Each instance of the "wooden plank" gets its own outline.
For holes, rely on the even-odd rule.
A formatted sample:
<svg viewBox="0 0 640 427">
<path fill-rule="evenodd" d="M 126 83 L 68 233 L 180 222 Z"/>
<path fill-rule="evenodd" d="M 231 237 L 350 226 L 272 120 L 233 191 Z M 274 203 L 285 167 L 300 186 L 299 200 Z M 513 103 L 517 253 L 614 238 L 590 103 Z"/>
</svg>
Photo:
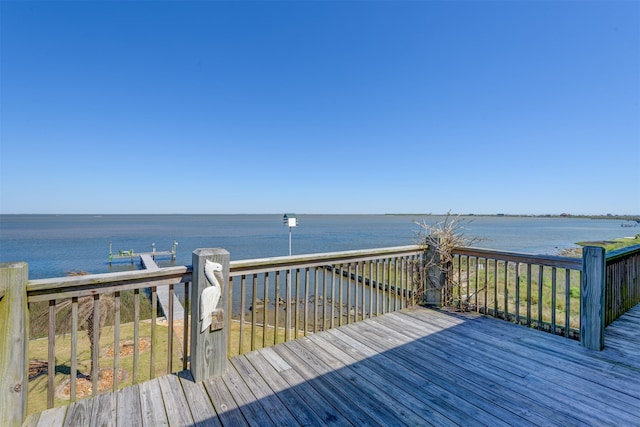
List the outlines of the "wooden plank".
<svg viewBox="0 0 640 427">
<path fill-rule="evenodd" d="M 91 415 L 91 425 L 110 427 L 116 425 L 116 419 L 117 395 L 113 393 L 106 393 L 94 398 Z"/>
<path fill-rule="evenodd" d="M 203 381 L 203 384 L 218 415 L 219 419 L 223 425 L 237 426 L 246 425 L 247 421 L 223 381 L 221 377 L 218 377 Z"/>
<path fill-rule="evenodd" d="M 226 374 L 222 378 L 233 398 L 236 402 L 243 415 L 250 425 L 269 426 L 276 426 L 267 413 L 264 408 L 257 400 L 242 378 L 236 370 L 230 368 Z"/>
<path fill-rule="evenodd" d="M 125 272 L 97 274 L 82 276 L 67 276 L 59 278 L 33 280 L 28 282 L 27 286 L 28 302 L 47 301 L 53 299 L 62 299 L 76 296 L 80 297 L 84 296 L 136 289 L 141 289 L 154 286 L 161 286 L 191 281 L 192 276 L 189 268 L 183 267 L 170 267 L 157 270 L 140 270 Z"/>
<path fill-rule="evenodd" d="M 315 354 L 342 362 L 343 367 L 335 371 L 357 386 L 361 393 L 365 393 L 380 402 L 385 402 L 384 408 L 394 414 L 403 425 L 437 425 L 430 422 L 428 417 L 430 408 L 417 398 L 401 388 L 395 388 L 391 396 L 388 392 L 390 388 L 390 381 L 395 375 L 395 368 L 390 365 L 385 369 L 372 369 L 362 364 L 357 364 L 358 361 L 332 344 L 331 336 L 327 334 L 317 334 L 309 338 L 309 342 L 316 346 L 313 350 Z"/>
<path fill-rule="evenodd" d="M 334 407 L 327 394 L 320 392 L 295 370 L 278 354 L 270 347 L 259 350 L 259 355 L 264 358 L 288 385 L 287 390 L 291 390 L 295 391 L 301 400 L 300 404 L 306 405 L 316 414 L 318 414 L 320 420 L 328 425 L 350 425 L 347 418 L 339 410 Z"/>
<path fill-rule="evenodd" d="M 459 328 L 455 331 L 477 341 L 482 338 L 492 340 L 491 345 L 497 349 L 520 354 L 526 358 L 534 360 L 543 366 L 560 367 L 573 375 L 579 375 L 584 368 L 593 367 L 604 372 L 608 380 L 616 379 L 606 368 L 605 364 L 599 363 L 594 355 L 600 357 L 602 353 L 594 354 L 586 351 L 582 351 L 575 341 L 540 332 L 533 333 L 527 329 L 509 323 L 482 317 L 477 317 L 473 320 L 473 326 L 469 328 Z M 406 314 L 430 323 L 434 322 L 438 323 L 442 317 L 453 317 L 448 314 L 432 313 L 427 318 L 416 312 Z M 503 339 L 507 335 L 511 339 Z"/>
<path fill-rule="evenodd" d="M 138 384 L 139 390 L 141 411 L 142 425 L 151 427 L 160 426 L 168 426 L 169 424 L 164 407 L 164 403 L 159 381 L 157 378 L 156 380 L 148 381 Z"/>
<path fill-rule="evenodd" d="M 39 427 L 55 427 L 62 426 L 64 422 L 65 417 L 67 413 L 68 408 L 67 406 L 58 407 L 46 410 L 41 413 L 37 425 Z"/>
<path fill-rule="evenodd" d="M 475 337 L 473 346 L 464 351 L 465 356 L 460 363 L 461 372 L 471 371 L 476 373 L 475 381 L 480 383 L 479 378 L 486 378 L 488 383 L 501 386 L 500 390 L 511 390 L 511 396 L 526 396 L 526 401 L 521 402 L 540 414 L 544 414 L 551 419 L 569 416 L 575 421 L 581 419 L 580 423 L 597 421 L 605 424 L 614 423 L 616 419 L 625 419 L 625 410 L 629 406 L 623 403 L 619 405 L 620 412 L 614 418 L 609 418 L 607 408 L 615 401 L 615 397 L 606 391 L 607 397 L 602 402 L 594 399 L 594 384 L 587 381 L 579 382 L 576 378 L 555 367 L 542 368 L 538 362 L 532 362 L 531 354 L 527 353 L 519 355 L 507 350 L 502 353 L 496 350 L 495 342 L 488 341 L 486 345 Z M 448 363 L 456 363 L 458 354 L 439 352 L 440 336 L 434 336 L 430 341 L 429 349 L 423 349 L 429 353 L 433 353 L 433 359 L 442 359 L 443 354 L 449 354 Z M 458 339 L 447 335 L 446 341 L 463 347 L 465 342 L 469 342 L 469 338 L 462 337 Z M 396 331 L 406 330 L 406 324 L 398 323 L 392 328 Z M 567 407 L 578 407 L 584 405 L 582 411 L 565 412 Z M 566 392 L 567 388 L 573 390 L 569 397 Z M 517 399 L 512 398 L 507 402 L 512 402 Z M 384 320 L 396 321 L 396 318 Z M 493 337 L 487 336 L 487 341 Z M 585 390 L 589 390 L 585 395 Z"/>
<path fill-rule="evenodd" d="M 40 417 L 40 413 L 35 413 L 28 415 L 22 424 L 22 427 L 36 427 L 38 423 Z"/>
<path fill-rule="evenodd" d="M 487 412 L 484 408 L 490 408 L 495 404 L 492 400 L 480 395 L 469 394 L 468 386 L 464 387 L 465 383 L 455 376 L 448 377 L 437 370 L 433 370 L 429 364 L 423 363 L 424 357 L 407 356 L 405 347 L 396 345 L 390 342 L 383 344 L 373 344 L 379 340 L 375 331 L 369 331 L 370 337 L 362 336 L 362 328 L 345 328 L 340 331 L 361 342 L 368 347 L 372 347 L 377 355 L 370 356 L 362 363 L 373 369 L 388 369 L 388 366 L 393 366 L 393 374 L 387 377 L 389 381 L 388 389 L 395 393 L 395 388 L 404 388 L 415 397 L 433 410 L 434 420 L 443 419 L 443 424 L 465 425 L 472 419 L 475 425 L 511 425 L 503 418 Z M 507 414 L 506 418 L 513 419 L 513 415 Z M 523 421 L 521 425 L 527 425 L 527 421 Z M 504 411 L 496 412 L 503 415 Z M 481 389 L 480 394 L 485 394 Z"/>
<path fill-rule="evenodd" d="M 157 296 L 160 307 L 165 318 L 173 317 L 174 320 L 180 320 L 184 319 L 184 309 L 178 298 L 169 291 L 169 286 L 162 286 L 157 288 Z M 158 270 L 159 268 L 152 257 L 152 253 L 140 254 L 140 259 L 143 266 L 146 270 Z M 172 313 L 169 313 L 171 305 L 173 303 L 173 309 Z"/>
<path fill-rule="evenodd" d="M 230 360 L 232 364 L 247 385 L 256 399 L 276 425 L 289 425 L 295 419 L 293 415 L 276 395 L 274 395 L 273 391 L 269 386 L 265 378 L 262 377 L 245 357 L 239 356 Z"/>
<path fill-rule="evenodd" d="M 515 423 L 516 416 L 524 417 L 528 420 L 543 424 L 549 423 L 550 419 L 540 418 L 538 411 L 542 410 L 541 414 L 545 415 L 545 407 L 536 408 L 535 404 L 530 404 L 518 397 L 504 401 L 504 395 L 495 392 L 489 387 L 490 381 L 482 375 L 472 376 L 472 380 L 468 380 L 470 367 L 463 361 L 453 358 L 444 364 L 434 362 L 427 367 L 419 375 L 426 375 L 430 379 L 435 381 L 443 387 L 456 389 L 456 394 L 462 397 L 465 401 L 472 402 L 478 407 L 491 408 L 489 411 L 491 416 L 497 416 L 503 420 Z M 504 386 L 505 382 L 509 385 L 509 381 L 516 381 L 518 377 L 509 372 L 496 374 L 496 376 L 505 375 L 510 379 L 496 384 L 508 394 L 509 387 Z M 422 353 L 426 360 L 433 361 L 435 356 L 428 353 Z M 546 416 L 553 417 L 553 411 L 546 410 Z M 480 403 L 485 399 L 493 403 L 488 405 Z M 415 356 L 409 351 L 407 361 Z M 522 420 L 518 419 L 517 424 L 525 424 Z M 484 369 L 491 369 L 481 366 L 480 373 Z M 529 411 L 535 408 L 534 415 Z M 434 346 L 439 344 L 428 342 Z M 453 352 L 446 349 L 447 354 Z M 446 386 L 448 382 L 452 382 L 450 386 Z M 474 367 L 476 374 L 479 369 Z"/>
<path fill-rule="evenodd" d="M 230 274 L 235 277 L 245 274 L 245 275 L 299 268 L 325 267 L 326 265 L 365 261 L 378 259 L 385 256 L 391 256 L 395 255 L 399 256 L 416 254 L 421 252 L 421 247 L 418 245 L 409 245 L 404 246 L 370 249 L 323 253 L 276 257 L 245 260 L 238 260 L 230 262 Z"/>
<path fill-rule="evenodd" d="M 167 416 L 170 426 L 188 426 L 193 425 L 194 421 L 190 410 L 181 386 L 178 377 L 174 375 L 168 375 L 158 378 L 158 379 Z"/>
<path fill-rule="evenodd" d="M 389 381 L 385 388 L 391 394 L 395 394 L 399 390 L 406 392 L 418 399 L 419 403 L 414 403 L 416 408 L 434 425 L 447 425 L 454 424 L 458 425 L 481 424 L 478 419 L 465 413 L 464 408 L 451 403 L 446 395 L 450 390 L 441 390 L 429 379 L 425 379 L 419 374 L 395 360 L 390 358 L 391 354 L 383 352 L 379 353 L 367 345 L 340 330 L 327 331 L 331 338 L 331 345 L 354 357 L 359 362 L 351 365 L 355 369 L 361 370 L 361 366 L 373 371 L 386 373 L 392 367 L 393 375 L 384 375 Z M 419 362 L 416 366 L 419 370 Z M 427 390 L 433 392 L 428 394 Z M 414 398 L 409 398 L 411 402 Z"/>
<path fill-rule="evenodd" d="M 135 426 L 139 426 L 143 425 L 142 409 L 140 399 L 140 390 L 139 385 L 134 385 L 122 389 L 117 392 L 117 414 L 116 421 L 118 426 L 123 426 L 128 425 Z"/>
<path fill-rule="evenodd" d="M 546 255 L 531 255 L 498 250 L 472 247 L 457 247 L 453 249 L 453 254 L 486 258 L 503 261 L 526 263 L 561 268 L 567 268 L 575 270 L 581 270 L 581 261 L 575 258 Z"/>
<path fill-rule="evenodd" d="M 69 405 L 63 426 L 67 427 L 87 426 L 91 425 L 91 419 L 93 404 L 96 399 L 88 398 L 79 400 L 76 402 Z"/>
<path fill-rule="evenodd" d="M 403 396 L 401 400 L 411 403 L 412 408 L 419 411 L 427 419 L 429 424 L 441 425 L 460 424 L 465 420 L 457 418 L 457 407 L 438 404 L 438 399 L 426 398 L 422 389 L 426 383 L 415 373 L 393 360 L 389 359 L 385 354 L 381 354 L 339 330 L 333 330 L 327 334 L 331 336 L 331 345 L 336 348 L 351 356 L 357 363 L 350 365 L 357 370 L 366 369 L 366 372 L 386 372 L 393 365 L 393 375 L 387 375 L 383 377 L 389 381 L 383 389 L 394 395 L 400 390 L 399 396 Z M 410 396 L 405 396 L 406 392 Z"/>
<path fill-rule="evenodd" d="M 186 370 L 177 374 L 180 379 L 180 385 L 181 385 L 193 419 L 196 426 L 221 426 L 214 407 L 202 383 L 195 383 L 190 371 Z"/>
<path fill-rule="evenodd" d="M 465 365 L 457 363 L 455 359 L 448 357 L 444 359 L 436 360 L 419 346 L 419 341 L 387 329 L 381 322 L 394 316 L 384 316 L 373 320 L 377 325 L 372 330 L 360 328 L 353 330 L 344 330 L 344 332 L 376 349 L 399 365 L 403 366 L 428 382 L 428 387 L 416 385 L 416 389 L 425 392 L 424 398 L 428 400 L 445 398 L 437 405 L 453 406 L 453 409 L 448 409 L 445 415 L 461 417 L 456 423 L 471 418 L 480 423 L 490 425 L 502 423 L 508 425 L 516 424 L 521 425 L 527 425 L 528 421 L 512 411 L 518 410 L 518 406 L 507 408 L 499 406 L 503 396 L 495 396 L 488 393 L 490 390 L 475 383 L 479 373 L 463 375 Z M 453 354 L 460 350 L 452 346 L 441 350 L 448 354 Z M 428 363 L 421 363 L 422 360 L 428 360 Z M 521 411 L 527 410 L 525 405 Z M 412 380 L 405 377 L 405 381 Z M 450 392 L 455 389 L 455 393 Z"/>
<path fill-rule="evenodd" d="M 563 366 L 565 371 L 603 386 L 610 386 L 615 383 L 619 389 L 624 389 L 626 394 L 631 394 L 635 397 L 640 398 L 640 393 L 637 392 L 639 385 L 636 381 L 629 381 L 636 376 L 629 373 L 638 370 L 640 366 L 631 366 L 631 371 L 626 370 L 625 360 L 617 360 L 614 354 L 606 351 L 596 353 L 580 348 L 575 341 L 540 332 L 533 333 L 529 330 L 510 323 L 484 317 L 473 316 L 473 328 L 459 328 L 455 330 L 466 334 L 470 338 L 478 340 L 478 332 L 483 334 L 479 336 L 498 338 L 492 342 L 492 346 L 536 360 L 539 365 L 552 367 Z M 424 314 L 417 311 L 412 313 L 404 313 L 431 322 L 447 322 L 452 318 L 462 318 L 462 314 L 455 314 L 432 312 Z M 593 376 L 590 369 L 595 369 L 599 373 Z"/>
<path fill-rule="evenodd" d="M 336 383 L 336 381 L 331 381 L 330 375 L 321 375 L 308 364 L 304 361 L 308 355 L 305 352 L 291 347 L 298 341 L 294 341 L 285 345 L 277 346 L 273 348 L 276 353 L 291 365 L 300 376 L 321 395 L 325 397 L 333 407 L 349 420 L 359 426 L 372 425 L 379 425 L 379 422 L 360 405 L 360 401 L 354 402 L 351 398 L 357 395 L 353 390 Z"/>
<path fill-rule="evenodd" d="M 141 263 L 146 270 L 156 270 L 160 268 L 158 266 L 155 262 L 150 253 L 143 253 L 139 255 Z"/>
<path fill-rule="evenodd" d="M 323 406 L 319 408 L 318 402 L 313 401 L 308 402 L 303 399 L 305 391 L 295 387 L 291 387 L 289 383 L 280 375 L 280 372 L 263 357 L 261 352 L 256 351 L 246 354 L 247 358 L 269 386 L 274 394 L 278 397 L 294 416 L 298 423 L 302 425 L 338 425 L 338 417 L 336 411 L 329 411 Z M 342 419 L 339 423 L 343 425 L 347 424 L 347 419 Z M 320 409 L 316 412 L 314 409 Z"/>
</svg>

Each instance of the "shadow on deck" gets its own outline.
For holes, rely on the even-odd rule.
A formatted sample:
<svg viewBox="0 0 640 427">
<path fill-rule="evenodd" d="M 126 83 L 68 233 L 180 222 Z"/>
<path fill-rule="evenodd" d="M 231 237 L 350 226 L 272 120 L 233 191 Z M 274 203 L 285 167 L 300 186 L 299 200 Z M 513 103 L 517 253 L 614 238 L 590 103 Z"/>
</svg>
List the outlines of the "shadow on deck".
<svg viewBox="0 0 640 427">
<path fill-rule="evenodd" d="M 577 342 L 472 313 L 454 313 L 421 308 L 385 315 L 230 359 L 226 375 L 201 383 L 192 382 L 188 371 L 147 382 L 30 416 L 24 425 L 169 425 L 173 426 L 196 425 L 489 425 L 640 425 L 640 305 L 636 307 L 606 329 L 604 352 L 586 350 Z"/>
</svg>

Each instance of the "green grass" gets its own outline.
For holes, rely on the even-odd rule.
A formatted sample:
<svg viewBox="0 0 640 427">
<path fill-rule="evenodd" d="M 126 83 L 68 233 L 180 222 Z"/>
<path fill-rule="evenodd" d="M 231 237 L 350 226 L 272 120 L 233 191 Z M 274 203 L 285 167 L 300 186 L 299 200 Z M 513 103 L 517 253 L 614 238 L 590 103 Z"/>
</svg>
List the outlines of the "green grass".
<svg viewBox="0 0 640 427">
<path fill-rule="evenodd" d="M 636 234 L 635 236 L 631 237 L 616 238 L 611 240 L 603 241 L 581 242 L 577 242 L 578 245 L 583 246 L 596 246 L 605 248 L 606 251 L 611 251 L 619 249 L 626 247 L 640 244 L 640 234 Z"/>
</svg>

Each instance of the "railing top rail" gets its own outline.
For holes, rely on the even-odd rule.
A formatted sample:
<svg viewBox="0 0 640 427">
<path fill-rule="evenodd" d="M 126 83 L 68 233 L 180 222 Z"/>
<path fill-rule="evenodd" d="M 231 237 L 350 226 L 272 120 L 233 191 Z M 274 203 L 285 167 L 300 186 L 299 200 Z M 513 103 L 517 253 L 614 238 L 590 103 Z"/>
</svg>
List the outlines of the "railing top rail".
<svg viewBox="0 0 640 427">
<path fill-rule="evenodd" d="M 191 281 L 192 266 L 177 266 L 151 270 L 139 270 L 122 272 L 93 274 L 89 275 L 52 278 L 32 280 L 27 283 L 27 292 L 29 302 L 43 301 L 60 298 L 79 297 L 90 295 L 119 291 L 151 286 L 159 286 Z"/>
<path fill-rule="evenodd" d="M 316 267 L 332 263 L 365 261 L 379 258 L 417 254 L 421 252 L 422 248 L 418 245 L 409 245 L 404 246 L 370 249 L 337 252 L 321 253 L 254 259 L 230 261 L 230 275 L 235 276 L 246 274 L 253 274 L 271 271 L 302 267 Z"/>
<path fill-rule="evenodd" d="M 582 259 L 578 258 L 564 257 L 548 255 L 533 255 L 481 248 L 471 247 L 455 247 L 452 253 L 463 255 L 484 258 L 489 258 L 493 259 L 531 264 L 576 270 L 582 270 Z"/>
<path fill-rule="evenodd" d="M 153 286 L 172 283 L 191 281 L 192 266 L 177 266 L 151 270 L 139 270 L 123 272 L 94 274 L 85 276 L 62 277 L 32 280 L 26 285 L 30 301 L 41 301 L 51 299 L 53 294 L 57 298 L 73 296 L 82 296 L 138 288 L 147 283 Z M 408 245 L 404 246 L 286 256 L 230 261 L 230 274 L 234 276 L 303 267 L 315 267 L 332 263 L 365 261 L 387 257 L 419 254 L 424 248 L 419 245 Z M 455 247 L 453 253 L 462 255 L 516 262 L 527 263 L 577 270 L 582 270 L 582 259 L 545 255 L 532 255 L 474 247 Z M 640 244 L 608 253 L 607 260 L 612 260 L 640 250 Z"/>
<path fill-rule="evenodd" d="M 606 261 L 609 262 L 633 254 L 637 252 L 640 253 L 640 245 L 632 245 L 634 246 L 629 246 L 605 253 Z"/>
</svg>

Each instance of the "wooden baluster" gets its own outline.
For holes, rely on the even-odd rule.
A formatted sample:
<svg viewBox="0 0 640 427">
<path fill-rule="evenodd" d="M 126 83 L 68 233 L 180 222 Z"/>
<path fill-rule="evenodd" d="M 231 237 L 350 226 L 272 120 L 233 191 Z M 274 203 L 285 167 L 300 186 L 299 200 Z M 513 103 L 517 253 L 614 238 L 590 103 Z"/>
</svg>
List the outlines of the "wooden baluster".
<svg viewBox="0 0 640 427">
<path fill-rule="evenodd" d="M 114 322 L 113 326 L 114 332 L 114 351 L 113 374 L 113 392 L 116 392 L 118 389 L 119 365 L 120 341 L 120 292 L 114 292 Z"/>
<path fill-rule="evenodd" d="M 77 368 L 77 360 L 78 354 L 77 350 L 78 328 L 78 297 L 72 297 L 71 316 L 71 356 L 70 379 L 70 402 L 76 402 Z"/>
</svg>

